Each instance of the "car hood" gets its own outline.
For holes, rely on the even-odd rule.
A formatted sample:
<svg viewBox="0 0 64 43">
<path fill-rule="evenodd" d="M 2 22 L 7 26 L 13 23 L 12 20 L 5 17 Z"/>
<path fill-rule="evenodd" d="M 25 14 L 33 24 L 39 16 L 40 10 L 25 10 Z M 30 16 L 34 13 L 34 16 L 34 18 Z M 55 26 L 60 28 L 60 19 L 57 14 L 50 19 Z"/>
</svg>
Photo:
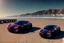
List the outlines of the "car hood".
<svg viewBox="0 0 64 43">
<path fill-rule="evenodd" d="M 10 27 L 20 26 L 18 24 L 11 24 Z"/>
<path fill-rule="evenodd" d="M 47 33 L 51 33 L 51 31 L 49 30 L 44 29 L 39 32 L 46 34 Z"/>
</svg>

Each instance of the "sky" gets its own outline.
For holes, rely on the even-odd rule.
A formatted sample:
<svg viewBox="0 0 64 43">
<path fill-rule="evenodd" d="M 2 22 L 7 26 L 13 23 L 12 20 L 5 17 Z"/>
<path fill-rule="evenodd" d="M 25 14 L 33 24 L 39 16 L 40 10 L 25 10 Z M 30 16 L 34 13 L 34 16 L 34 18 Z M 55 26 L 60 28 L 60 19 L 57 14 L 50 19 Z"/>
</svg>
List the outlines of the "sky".
<svg viewBox="0 0 64 43">
<path fill-rule="evenodd" d="M 31 13 L 43 10 L 54 9 L 63 9 L 64 7 L 64 1 L 62 0 L 0 0 L 0 17 L 12 16 L 13 15 L 18 15 L 22 14 Z"/>
</svg>

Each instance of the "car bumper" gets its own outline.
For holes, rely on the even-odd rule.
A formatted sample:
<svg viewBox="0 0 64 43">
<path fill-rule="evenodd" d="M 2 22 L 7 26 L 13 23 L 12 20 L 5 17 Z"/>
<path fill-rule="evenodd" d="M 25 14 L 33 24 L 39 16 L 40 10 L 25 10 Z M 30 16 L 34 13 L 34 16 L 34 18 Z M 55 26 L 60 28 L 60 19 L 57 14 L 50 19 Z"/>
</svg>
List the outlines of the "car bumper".
<svg viewBox="0 0 64 43">
<path fill-rule="evenodd" d="M 50 38 L 53 36 L 51 35 L 43 34 L 39 33 L 39 34 L 41 37 Z"/>
</svg>

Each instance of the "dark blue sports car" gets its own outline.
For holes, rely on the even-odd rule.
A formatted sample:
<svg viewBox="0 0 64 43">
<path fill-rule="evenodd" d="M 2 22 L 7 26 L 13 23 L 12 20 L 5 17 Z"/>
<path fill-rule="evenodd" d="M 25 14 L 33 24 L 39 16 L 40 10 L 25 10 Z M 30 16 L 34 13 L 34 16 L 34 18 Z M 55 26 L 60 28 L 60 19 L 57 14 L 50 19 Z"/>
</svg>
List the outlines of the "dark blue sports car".
<svg viewBox="0 0 64 43">
<path fill-rule="evenodd" d="M 32 28 L 32 23 L 28 21 L 24 20 L 19 20 L 21 21 L 17 21 L 12 24 L 9 24 L 7 28 L 9 30 L 7 31 L 14 32 L 21 32 Z"/>
<path fill-rule="evenodd" d="M 46 26 L 42 29 L 41 29 L 39 33 L 41 37 L 44 37 L 51 38 L 55 36 L 56 36 L 56 33 L 57 35 L 60 31 L 60 27 L 56 25 L 50 24 L 52 25 L 48 25 Z"/>
</svg>

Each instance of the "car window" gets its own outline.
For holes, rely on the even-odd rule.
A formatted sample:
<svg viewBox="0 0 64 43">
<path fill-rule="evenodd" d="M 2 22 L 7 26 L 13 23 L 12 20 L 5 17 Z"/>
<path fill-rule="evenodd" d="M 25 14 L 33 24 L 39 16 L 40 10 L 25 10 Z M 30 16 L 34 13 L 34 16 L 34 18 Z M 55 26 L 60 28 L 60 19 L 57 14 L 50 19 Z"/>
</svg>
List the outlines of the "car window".
<svg viewBox="0 0 64 43">
<path fill-rule="evenodd" d="M 26 21 L 19 21 L 15 22 L 15 24 L 20 24 L 18 25 L 26 24 L 28 22 Z"/>
<path fill-rule="evenodd" d="M 52 25 L 44 27 L 44 29 L 51 30 L 53 30 L 55 26 L 56 25 Z"/>
</svg>

